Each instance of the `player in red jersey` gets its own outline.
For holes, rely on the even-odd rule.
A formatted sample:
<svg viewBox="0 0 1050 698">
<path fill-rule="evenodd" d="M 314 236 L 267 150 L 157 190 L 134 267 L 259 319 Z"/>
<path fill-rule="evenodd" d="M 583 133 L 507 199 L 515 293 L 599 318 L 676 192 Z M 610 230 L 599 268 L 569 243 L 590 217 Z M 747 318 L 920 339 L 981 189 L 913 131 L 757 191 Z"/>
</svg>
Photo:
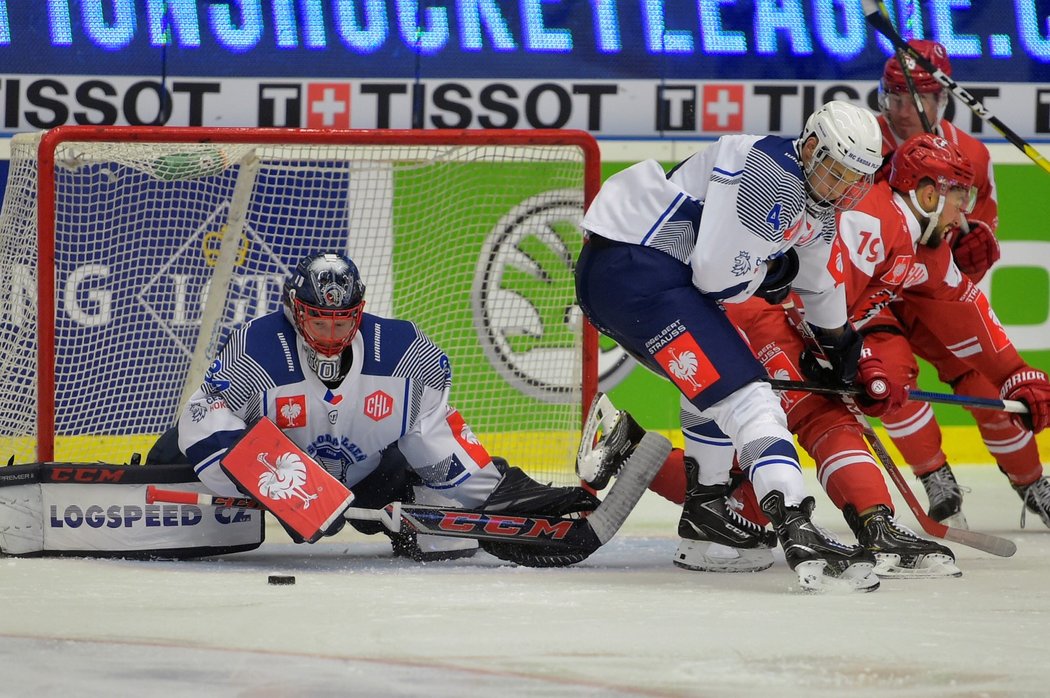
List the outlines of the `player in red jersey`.
<svg viewBox="0 0 1050 698">
<path fill-rule="evenodd" d="M 932 130 L 954 144 L 974 166 L 976 195 L 972 211 L 966 214 L 959 225 L 946 229 L 944 239 L 957 267 L 976 284 L 1001 255 L 995 233 L 999 222 L 996 192 L 989 151 L 981 142 L 942 118 L 950 95 L 930 73 L 906 59 L 906 64 Z M 930 306 L 917 301 L 925 294 L 909 291 L 896 306 L 897 320 L 891 324 L 907 335 L 915 352 L 934 366 L 941 380 L 959 394 L 996 397 L 1003 385 L 988 377 L 1002 374 L 1019 363 L 1017 357 L 1004 358 L 1000 350 L 983 348 L 985 363 L 999 363 L 998 371 L 987 365 L 979 371 L 966 361 L 978 347 L 972 341 L 959 346 L 939 340 L 938 334 L 964 338 L 977 336 L 986 322 L 999 326 L 989 309 L 981 317 L 955 314 L 922 315 Z M 929 405 L 912 402 L 883 420 L 890 436 L 924 486 L 930 502 L 930 517 L 961 527 L 967 526 L 961 510 L 962 494 L 942 448 L 942 434 Z M 1050 526 L 1050 483 L 1045 479 L 1037 446 L 1031 432 L 1000 412 L 973 411 L 983 442 L 1028 508 Z M 924 131 L 900 63 L 895 56 L 885 63 L 879 94 L 884 151 L 888 155 L 905 139 Z M 953 71 L 943 45 L 929 40 L 912 40 L 911 45 L 947 75 Z M 923 249 L 938 257 L 929 243 Z"/>
</svg>

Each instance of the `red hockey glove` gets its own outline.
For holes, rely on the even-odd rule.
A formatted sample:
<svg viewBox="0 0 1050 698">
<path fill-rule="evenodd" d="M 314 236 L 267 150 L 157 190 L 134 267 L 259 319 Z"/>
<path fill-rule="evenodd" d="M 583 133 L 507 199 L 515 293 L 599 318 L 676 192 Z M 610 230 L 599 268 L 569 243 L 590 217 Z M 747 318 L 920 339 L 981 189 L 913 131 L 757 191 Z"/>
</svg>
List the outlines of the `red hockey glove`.
<svg viewBox="0 0 1050 698">
<path fill-rule="evenodd" d="M 1000 246 L 990 226 L 979 220 L 968 220 L 969 232 L 957 236 L 953 251 L 955 263 L 962 272 L 979 280 L 1001 256 Z"/>
<path fill-rule="evenodd" d="M 1029 408 L 1029 414 L 1011 414 L 1011 420 L 1018 426 L 1036 433 L 1050 426 L 1050 384 L 1045 373 L 1031 368 L 1025 368 L 1016 372 L 1005 381 L 1000 391 L 1001 399 L 1020 400 Z"/>
<path fill-rule="evenodd" d="M 863 348 L 858 364 L 857 382 L 865 392 L 856 398 L 857 405 L 866 415 L 878 418 L 901 408 L 908 399 L 909 385 L 893 382 L 881 359 L 872 355 L 871 349 Z"/>
</svg>

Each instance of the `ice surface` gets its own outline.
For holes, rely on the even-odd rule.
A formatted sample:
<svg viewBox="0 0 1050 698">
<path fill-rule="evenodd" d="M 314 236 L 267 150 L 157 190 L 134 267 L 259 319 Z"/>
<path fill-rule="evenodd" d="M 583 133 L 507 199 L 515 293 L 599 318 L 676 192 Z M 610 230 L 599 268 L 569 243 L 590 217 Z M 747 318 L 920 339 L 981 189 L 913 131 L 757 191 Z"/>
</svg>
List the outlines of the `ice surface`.
<svg viewBox="0 0 1050 698">
<path fill-rule="evenodd" d="M 252 553 L 187 562 L 146 562 L 81 559 L 0 559 L 0 696 L 431 696 L 1048 696 L 1050 531 L 1033 515 L 1019 528 L 1020 500 L 993 466 L 956 467 L 959 483 L 970 488 L 963 507 L 972 528 L 1014 539 L 1019 553 L 1005 560 L 954 544 L 963 578 L 936 580 L 884 580 L 880 591 L 864 595 L 809 595 L 798 592 L 778 550 L 776 566 L 758 574 L 724 575 L 683 571 L 671 565 L 678 509 L 648 494 L 618 536 L 589 560 L 573 568 L 540 570 L 508 567 L 484 553 L 471 560 L 420 565 L 391 558 L 385 539 L 345 532 L 314 546 L 294 546 L 277 526 L 267 528 L 268 542 Z M 816 520 L 846 537 L 846 527 L 826 496 L 819 494 Z M 295 586 L 269 586 L 269 573 L 295 574 Z M 901 522 L 916 528 L 915 520 L 900 502 Z"/>
</svg>

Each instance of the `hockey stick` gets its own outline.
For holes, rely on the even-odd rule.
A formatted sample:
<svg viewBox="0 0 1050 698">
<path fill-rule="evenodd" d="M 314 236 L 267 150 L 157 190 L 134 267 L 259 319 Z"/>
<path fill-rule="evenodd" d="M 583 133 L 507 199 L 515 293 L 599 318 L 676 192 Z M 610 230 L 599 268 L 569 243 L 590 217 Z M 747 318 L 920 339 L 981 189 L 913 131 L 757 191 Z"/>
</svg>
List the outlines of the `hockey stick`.
<svg viewBox="0 0 1050 698">
<path fill-rule="evenodd" d="M 909 400 L 923 402 L 954 405 L 969 408 L 986 409 L 1018 414 L 1025 414 L 1030 412 L 1024 403 L 1016 400 L 1005 400 L 916 390 L 909 393 Z M 775 391 L 797 391 L 848 397 L 855 397 L 863 393 L 860 388 L 847 386 L 838 387 L 803 381 L 784 380 L 770 378 L 766 380 Z"/>
<path fill-rule="evenodd" d="M 921 97 L 918 92 L 910 69 L 904 59 L 905 53 L 901 48 L 895 47 L 894 49 L 897 60 L 900 65 L 907 89 L 910 95 L 918 117 L 924 132 L 928 134 L 933 132 L 932 126 L 926 113 Z M 882 0 L 876 0 L 878 4 L 878 10 L 885 20 L 890 23 L 889 14 Z"/>
<path fill-rule="evenodd" d="M 896 30 L 888 17 L 888 13 L 882 0 L 860 0 L 867 21 L 872 27 L 888 39 L 895 48 L 908 54 L 920 66 L 932 75 L 934 79 L 945 87 L 975 114 L 993 127 L 1012 144 L 1023 152 L 1035 163 L 1050 174 L 1050 162 L 1037 151 L 1027 142 L 1002 122 L 981 102 L 907 43 Z"/>
<path fill-rule="evenodd" d="M 490 514 L 479 511 L 392 502 L 379 509 L 349 507 L 342 512 L 347 520 L 379 521 L 391 532 L 398 533 L 403 525 L 416 532 L 444 536 L 504 541 L 511 539 L 525 543 L 564 543 L 568 546 L 594 543 L 578 528 L 583 519 L 539 516 L 519 516 Z M 146 504 L 162 502 L 206 506 L 263 509 L 259 502 L 250 498 L 233 498 L 188 491 L 164 489 L 150 484 L 146 492 Z"/>
<path fill-rule="evenodd" d="M 930 535 L 955 542 L 1002 557 L 1012 556 L 1016 551 L 1016 544 L 1007 539 L 978 532 L 950 527 L 931 518 L 919 502 L 904 477 L 865 416 L 857 406 L 853 398 L 859 391 L 851 395 L 841 395 L 843 402 L 860 425 L 865 438 L 885 471 L 903 497 L 922 529 Z M 818 361 L 831 365 L 818 340 L 796 306 L 790 302 L 782 305 L 789 320 L 802 337 L 807 347 Z"/>
<path fill-rule="evenodd" d="M 571 518 L 537 515 L 499 514 L 481 511 L 393 502 L 380 509 L 349 507 L 342 513 L 347 520 L 380 521 L 389 531 L 398 532 L 403 525 L 418 533 L 454 537 L 532 544 L 558 544 L 570 549 L 592 552 L 609 541 L 622 525 L 671 451 L 671 443 L 660 434 L 647 432 L 624 465 L 609 492 L 597 509 L 585 517 Z M 262 508 L 257 501 L 249 498 L 233 498 L 180 490 L 163 489 L 150 484 L 146 491 L 146 503 L 163 502 L 225 507 Z"/>
</svg>

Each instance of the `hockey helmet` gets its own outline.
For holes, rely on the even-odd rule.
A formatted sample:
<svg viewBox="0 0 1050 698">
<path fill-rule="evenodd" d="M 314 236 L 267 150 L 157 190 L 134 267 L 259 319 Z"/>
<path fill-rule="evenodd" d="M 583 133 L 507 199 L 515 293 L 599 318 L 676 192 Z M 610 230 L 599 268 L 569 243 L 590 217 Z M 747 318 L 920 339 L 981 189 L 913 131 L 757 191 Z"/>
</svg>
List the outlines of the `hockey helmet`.
<svg viewBox="0 0 1050 698">
<path fill-rule="evenodd" d="M 297 330 L 307 344 L 319 354 L 330 357 L 339 355 L 352 341 L 360 325 L 365 303 L 364 298 L 365 288 L 356 265 L 346 255 L 339 253 L 321 253 L 308 256 L 300 261 L 290 277 L 285 281 L 283 293 L 286 310 Z"/>
<path fill-rule="evenodd" d="M 963 153 L 945 138 L 934 134 L 920 134 L 905 141 L 895 152 L 892 158 L 888 182 L 897 192 L 908 193 L 915 210 L 925 213 L 926 223 L 920 234 L 918 243 L 936 247 L 943 236 L 940 232 L 944 227 L 939 223 L 948 195 L 954 190 L 959 190 L 956 195 L 962 197 L 958 202 L 960 212 L 970 213 L 976 200 L 975 169 Z M 932 182 L 940 196 L 933 211 L 927 211 L 919 201 L 915 191 L 926 182 Z M 946 221 L 947 226 L 954 222 Z"/>
<path fill-rule="evenodd" d="M 945 46 L 933 40 L 912 39 L 907 44 L 928 60 L 939 70 L 950 77 L 952 70 Z M 880 82 L 880 92 L 901 93 L 909 91 L 903 68 L 898 58 L 895 54 L 885 62 L 882 78 Z M 913 57 L 905 54 L 905 65 L 919 94 L 940 92 L 944 87 L 931 73 L 917 64 Z"/>
<path fill-rule="evenodd" d="M 970 190 L 974 183 L 975 171 L 971 163 L 959 149 L 943 137 L 933 134 L 920 134 L 905 141 L 893 154 L 888 182 L 893 188 L 902 192 L 914 191 L 926 179 L 932 180 L 942 194 L 953 188 Z"/>
<path fill-rule="evenodd" d="M 875 173 L 882 164 L 882 142 L 881 131 L 875 116 L 868 110 L 844 101 L 831 101 L 815 111 L 807 120 L 799 142 L 802 149 L 810 138 L 816 138 L 816 147 L 804 165 L 807 188 L 812 199 L 819 204 L 832 205 L 841 210 L 851 209 L 869 189 Z"/>
<path fill-rule="evenodd" d="M 883 74 L 878 87 L 878 101 L 880 110 L 889 120 L 895 99 L 899 109 L 905 108 L 904 102 L 908 102 L 908 108 L 913 108 L 913 100 L 910 95 L 904 69 L 906 67 L 914 85 L 916 93 L 926 101 L 935 100 L 936 114 L 932 123 L 936 124 L 943 118 L 948 102 L 948 94 L 934 75 L 917 64 L 913 57 L 904 53 L 904 68 L 896 55 L 891 57 L 885 62 Z M 952 70 L 945 47 L 937 41 L 913 39 L 907 43 L 928 60 L 940 71 L 950 77 Z M 896 132 L 899 125 L 894 125 L 891 118 L 891 124 Z M 901 128 L 901 133 L 907 133 L 907 128 Z"/>
</svg>

